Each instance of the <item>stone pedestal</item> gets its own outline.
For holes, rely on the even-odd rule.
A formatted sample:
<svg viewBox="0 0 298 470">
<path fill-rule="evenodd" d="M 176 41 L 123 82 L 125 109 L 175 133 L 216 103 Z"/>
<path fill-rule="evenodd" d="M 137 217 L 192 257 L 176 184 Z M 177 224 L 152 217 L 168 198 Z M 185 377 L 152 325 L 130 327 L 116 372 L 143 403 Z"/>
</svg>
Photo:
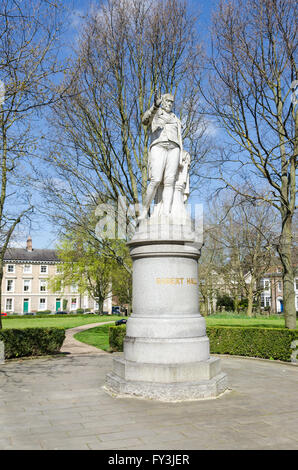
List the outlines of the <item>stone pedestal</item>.
<svg viewBox="0 0 298 470">
<path fill-rule="evenodd" d="M 155 224 L 147 237 L 141 227 L 129 244 L 133 265 L 133 314 L 128 318 L 123 358 L 116 357 L 113 362 L 113 371 L 106 376 L 106 388 L 115 394 L 134 396 L 165 401 L 173 401 L 215 398 L 227 389 L 227 376 L 221 371 L 219 359 L 211 358 L 209 352 L 209 340 L 206 334 L 205 319 L 199 314 L 198 273 L 198 261 L 200 254 L 200 244 L 196 243 L 189 227 L 177 226 L 170 228 L 164 224 Z M 164 234 L 167 230 L 171 231 L 165 240 Z"/>
</svg>

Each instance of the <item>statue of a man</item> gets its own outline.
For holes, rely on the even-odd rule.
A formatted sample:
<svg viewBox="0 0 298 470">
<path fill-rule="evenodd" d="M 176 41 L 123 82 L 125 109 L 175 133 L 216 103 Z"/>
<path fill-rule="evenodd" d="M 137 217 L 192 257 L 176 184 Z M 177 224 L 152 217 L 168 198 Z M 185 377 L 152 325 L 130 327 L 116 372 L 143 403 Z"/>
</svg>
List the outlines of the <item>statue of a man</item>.
<svg viewBox="0 0 298 470">
<path fill-rule="evenodd" d="M 142 123 L 150 128 L 151 139 L 149 153 L 149 183 L 145 197 L 144 208 L 138 220 L 142 220 L 146 218 L 151 203 L 160 185 L 163 184 L 162 201 L 162 214 L 168 216 L 171 212 L 175 183 L 177 178 L 179 166 L 182 162 L 182 145 L 181 122 L 172 111 L 173 103 L 174 99 L 172 95 L 167 93 L 160 97 L 155 96 L 153 106 L 143 114 Z"/>
</svg>

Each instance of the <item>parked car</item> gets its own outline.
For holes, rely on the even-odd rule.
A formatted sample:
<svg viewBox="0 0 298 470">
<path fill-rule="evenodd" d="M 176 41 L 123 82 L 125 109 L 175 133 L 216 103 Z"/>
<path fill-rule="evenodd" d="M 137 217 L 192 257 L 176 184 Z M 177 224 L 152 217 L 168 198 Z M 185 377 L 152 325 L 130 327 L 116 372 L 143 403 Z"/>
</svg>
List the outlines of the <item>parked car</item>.
<svg viewBox="0 0 298 470">
<path fill-rule="evenodd" d="M 7 316 L 7 313 L 3 312 L 1 312 L 1 316 Z"/>
<path fill-rule="evenodd" d="M 54 313 L 58 315 L 59 314 L 68 314 L 68 312 L 64 311 L 57 311 Z"/>
<path fill-rule="evenodd" d="M 126 324 L 127 323 L 127 319 L 119 319 L 121 320 L 117 320 L 115 323 L 116 326 L 117 324 L 117 326 L 122 324 Z"/>
<path fill-rule="evenodd" d="M 29 315 L 34 316 L 37 314 L 34 312 L 25 312 L 24 315 Z"/>
</svg>

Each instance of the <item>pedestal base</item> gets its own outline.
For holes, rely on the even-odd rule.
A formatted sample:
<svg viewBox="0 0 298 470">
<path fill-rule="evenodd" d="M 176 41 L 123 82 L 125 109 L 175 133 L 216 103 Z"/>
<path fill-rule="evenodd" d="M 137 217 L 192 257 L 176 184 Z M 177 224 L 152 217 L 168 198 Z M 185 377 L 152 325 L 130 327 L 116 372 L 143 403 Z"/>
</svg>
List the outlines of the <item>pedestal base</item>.
<svg viewBox="0 0 298 470">
<path fill-rule="evenodd" d="M 127 360 L 123 358 L 116 358 L 113 362 L 114 367 L 112 372 L 107 374 L 106 381 L 106 390 L 117 396 L 126 396 L 170 402 L 198 400 L 216 398 L 228 389 L 227 375 L 220 370 L 220 360 L 212 357 L 209 360 L 201 362 L 178 364 L 154 364 L 138 363 Z"/>
<path fill-rule="evenodd" d="M 106 389 L 115 395 L 137 397 L 170 402 L 216 398 L 227 389 L 227 376 L 221 372 L 220 359 L 210 358 L 209 340 L 206 334 L 205 319 L 199 314 L 198 263 L 201 245 L 196 242 L 196 235 L 189 224 L 181 225 L 172 223 L 168 220 L 149 220 L 142 223 L 132 240 L 128 244 L 133 262 L 133 313 L 127 321 L 126 336 L 124 340 L 123 357 L 114 359 L 113 369 L 106 377 Z M 146 231 L 145 223 L 149 226 Z"/>
</svg>

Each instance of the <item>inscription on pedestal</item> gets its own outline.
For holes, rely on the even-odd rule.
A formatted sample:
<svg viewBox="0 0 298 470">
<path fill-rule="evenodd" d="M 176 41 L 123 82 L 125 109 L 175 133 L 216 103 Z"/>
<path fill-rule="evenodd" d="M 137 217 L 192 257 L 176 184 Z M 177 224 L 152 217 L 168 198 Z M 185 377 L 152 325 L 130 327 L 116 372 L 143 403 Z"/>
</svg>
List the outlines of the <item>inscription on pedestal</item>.
<svg viewBox="0 0 298 470">
<path fill-rule="evenodd" d="M 181 286 L 186 285 L 188 286 L 193 285 L 197 285 L 197 280 L 194 278 L 178 278 L 174 277 L 172 278 L 168 277 L 170 278 L 156 278 L 156 282 L 157 284 L 166 285 L 179 285 Z"/>
</svg>

